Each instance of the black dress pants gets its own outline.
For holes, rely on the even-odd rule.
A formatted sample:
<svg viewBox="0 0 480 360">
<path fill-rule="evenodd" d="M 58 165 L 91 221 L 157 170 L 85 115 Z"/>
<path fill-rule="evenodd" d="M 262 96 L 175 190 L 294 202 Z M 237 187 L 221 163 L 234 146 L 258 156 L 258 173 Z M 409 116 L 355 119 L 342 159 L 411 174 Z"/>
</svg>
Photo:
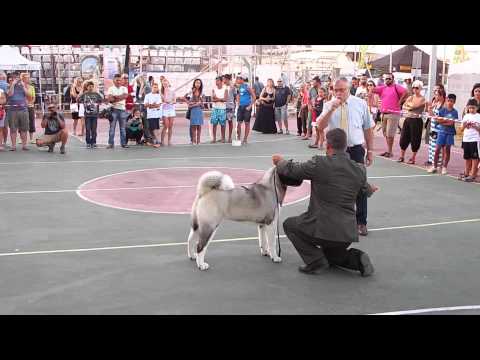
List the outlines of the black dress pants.
<svg viewBox="0 0 480 360">
<path fill-rule="evenodd" d="M 343 267 L 348 269 L 360 271 L 360 257 L 364 252 L 355 248 L 347 249 L 351 244 L 350 242 L 342 242 L 330 241 L 313 237 L 303 232 L 302 228 L 298 223 L 298 217 L 290 217 L 285 220 L 283 224 L 285 234 L 292 243 L 303 260 L 308 265 L 316 261 L 322 261 L 327 264 Z"/>
<path fill-rule="evenodd" d="M 359 193 L 357 197 L 356 204 L 356 212 L 357 224 L 367 225 L 367 195 L 363 193 Z M 358 163 L 364 164 L 365 154 L 365 150 L 362 145 L 358 145 L 347 148 L 347 151 L 350 155 L 350 159 Z"/>
</svg>

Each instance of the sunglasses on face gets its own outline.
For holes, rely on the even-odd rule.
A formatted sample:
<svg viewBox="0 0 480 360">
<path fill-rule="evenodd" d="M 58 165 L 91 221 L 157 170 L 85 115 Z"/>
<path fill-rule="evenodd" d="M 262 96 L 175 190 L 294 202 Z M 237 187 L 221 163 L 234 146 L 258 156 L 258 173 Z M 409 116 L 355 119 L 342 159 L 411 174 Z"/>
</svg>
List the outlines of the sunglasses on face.
<svg viewBox="0 0 480 360">
<path fill-rule="evenodd" d="M 418 91 L 419 87 L 412 87 L 412 89 L 417 89 Z"/>
<path fill-rule="evenodd" d="M 371 84 L 367 84 L 367 87 L 373 87 L 375 85 Z"/>
</svg>

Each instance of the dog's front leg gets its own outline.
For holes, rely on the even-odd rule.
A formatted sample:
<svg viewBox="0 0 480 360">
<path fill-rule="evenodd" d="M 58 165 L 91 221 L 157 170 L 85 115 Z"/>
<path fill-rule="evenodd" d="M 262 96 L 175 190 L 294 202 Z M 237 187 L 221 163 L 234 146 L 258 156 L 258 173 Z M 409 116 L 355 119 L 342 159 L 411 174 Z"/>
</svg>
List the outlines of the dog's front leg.
<svg viewBox="0 0 480 360">
<path fill-rule="evenodd" d="M 268 235 L 268 240 L 269 250 L 270 256 L 273 262 L 278 263 L 282 261 L 282 259 L 278 256 L 277 249 L 277 229 L 276 227 L 277 225 L 278 209 L 276 210 L 274 219 L 271 224 L 268 225 L 267 233 Z"/>
</svg>

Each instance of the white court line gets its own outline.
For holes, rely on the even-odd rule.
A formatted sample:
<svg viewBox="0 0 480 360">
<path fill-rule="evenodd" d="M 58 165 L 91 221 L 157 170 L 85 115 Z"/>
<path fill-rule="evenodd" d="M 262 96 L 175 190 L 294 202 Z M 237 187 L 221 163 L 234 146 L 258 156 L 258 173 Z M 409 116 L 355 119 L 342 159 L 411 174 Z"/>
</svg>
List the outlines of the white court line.
<svg viewBox="0 0 480 360">
<path fill-rule="evenodd" d="M 161 243 L 153 244 L 133 245 L 125 246 L 103 247 L 89 248 L 69 249 L 37 251 L 23 252 L 14 252 L 0 253 L 0 257 L 7 256 L 29 255 L 44 254 L 66 253 L 77 252 L 85 252 L 94 251 L 111 250 L 145 248 L 161 247 L 182 246 L 186 246 L 188 242 L 176 242 L 172 243 Z M 415 228 L 453 224 L 472 222 L 480 222 L 480 218 L 475 219 L 469 219 L 453 221 L 423 224 L 389 227 L 370 229 L 368 231 L 381 231 L 411 228 Z M 210 242 L 215 243 L 221 243 L 252 240 L 256 240 L 259 238 L 255 236 L 251 237 L 246 237 L 225 239 L 213 240 Z M 287 235 L 280 235 L 281 238 L 285 238 Z"/>
<path fill-rule="evenodd" d="M 419 169 L 424 171 L 428 170 L 426 168 L 419 165 L 414 164 L 400 163 L 398 164 L 400 164 L 406 167 L 410 167 Z M 376 157 L 393 162 L 398 163 L 396 160 L 391 158 L 387 158 L 379 156 L 376 155 Z M 458 179 L 458 177 L 454 175 L 448 174 L 446 175 L 442 175 L 440 176 L 442 177 L 446 176 L 447 177 L 455 179 Z M 473 182 L 469 184 L 480 185 L 480 183 L 478 182 Z M 439 177 L 440 177 L 439 175 L 435 175 Z M 460 153 L 458 154 L 462 154 L 464 153 Z"/>
<path fill-rule="evenodd" d="M 472 305 L 468 306 L 464 306 L 444 307 L 434 308 L 418 309 L 399 311 L 381 313 L 377 313 L 369 314 L 367 315 L 404 315 L 415 314 L 435 312 L 453 311 L 466 310 L 476 310 L 480 309 L 480 305 Z"/>
<path fill-rule="evenodd" d="M 38 190 L 16 191 L 6 191 L 0 192 L 0 195 L 19 194 L 30 194 L 53 193 L 66 193 L 79 191 L 84 192 L 110 191 L 127 190 L 163 189 L 176 188 L 190 188 L 198 186 L 196 185 L 183 185 L 161 186 L 121 188 L 88 189 L 74 189 L 52 190 Z M 403 175 L 379 176 L 367 177 L 370 179 L 379 179 L 402 178 L 425 177 L 430 177 L 436 175 L 419 174 L 415 175 Z M 172 167 L 170 168 L 159 168 L 138 170 L 134 170 L 111 174 L 96 178 L 88 181 L 80 185 L 80 187 L 97 180 L 115 175 L 148 170 L 167 169 L 177 169 L 180 167 Z M 204 168 L 208 169 L 223 168 L 228 168 L 226 167 L 181 167 L 184 168 Z M 237 183 L 234 185 L 248 185 L 252 183 Z M 253 169 L 247 169 L 262 172 L 264 170 Z M 296 201 L 297 202 L 305 199 L 303 198 Z"/>
<path fill-rule="evenodd" d="M 121 162 L 153 161 L 156 160 L 178 160 L 219 159 L 233 159 L 256 158 L 272 158 L 272 153 L 267 155 L 254 155 L 232 156 L 207 156 L 185 157 L 164 157 L 142 158 L 116 159 L 90 160 L 76 160 L 54 161 L 35 161 L 13 162 L 0 162 L 0 166 L 3 165 L 29 165 L 56 164 L 83 163 L 98 163 Z M 284 157 L 312 157 L 312 154 L 305 153 L 303 154 L 285 154 Z"/>
</svg>

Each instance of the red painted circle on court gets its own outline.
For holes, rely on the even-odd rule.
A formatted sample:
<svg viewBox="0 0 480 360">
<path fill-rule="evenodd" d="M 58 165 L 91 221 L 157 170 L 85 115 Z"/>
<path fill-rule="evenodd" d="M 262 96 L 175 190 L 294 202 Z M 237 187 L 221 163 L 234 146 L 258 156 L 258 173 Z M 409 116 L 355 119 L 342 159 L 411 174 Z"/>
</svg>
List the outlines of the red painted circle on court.
<svg viewBox="0 0 480 360">
<path fill-rule="evenodd" d="M 146 212 L 184 214 L 190 213 L 196 193 L 196 188 L 199 177 L 207 171 L 216 170 L 231 176 L 236 185 L 245 185 L 255 182 L 263 176 L 264 171 L 251 169 L 220 167 L 205 167 L 201 168 L 195 167 L 177 168 L 164 168 L 137 170 L 113 174 L 90 180 L 79 187 L 77 193 L 82 199 L 103 206 L 127 210 Z M 300 187 L 289 187 L 287 193 L 284 205 L 299 201 L 309 196 L 310 192 L 310 186 L 308 182 L 304 182 Z"/>
</svg>

